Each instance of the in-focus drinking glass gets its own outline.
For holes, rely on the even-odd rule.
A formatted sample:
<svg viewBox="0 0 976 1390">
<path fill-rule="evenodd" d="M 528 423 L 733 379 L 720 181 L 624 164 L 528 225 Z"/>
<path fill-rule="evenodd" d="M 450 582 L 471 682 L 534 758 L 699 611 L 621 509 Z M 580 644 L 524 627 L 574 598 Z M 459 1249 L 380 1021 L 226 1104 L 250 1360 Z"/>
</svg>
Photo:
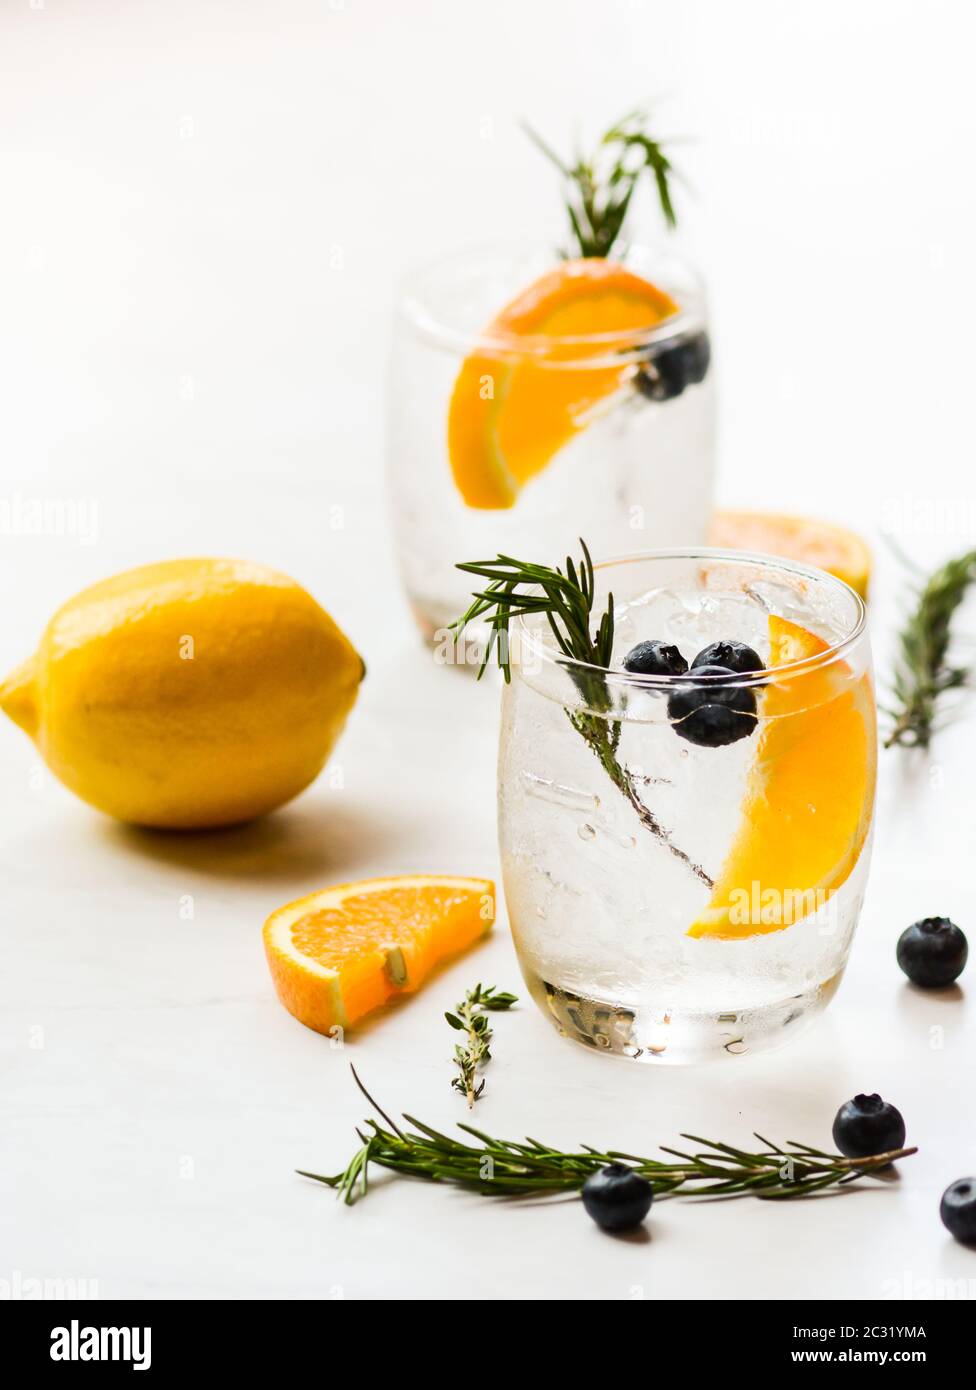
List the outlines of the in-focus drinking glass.
<svg viewBox="0 0 976 1390">
<path fill-rule="evenodd" d="M 388 477 L 399 566 L 417 623 L 430 642 L 467 606 L 470 585 L 454 568 L 457 557 L 492 556 L 501 551 L 543 562 L 559 562 L 584 533 L 593 553 L 609 554 L 640 547 L 703 542 L 713 501 L 714 393 L 703 287 L 692 266 L 670 254 L 633 247 L 619 264 L 671 298 L 677 310 L 646 327 L 593 334 L 572 333 L 572 312 L 557 314 L 559 332 L 527 334 L 497 327 L 498 312 L 556 266 L 551 249 L 496 248 L 450 257 L 408 278 L 399 300 L 391 365 L 387 438 Z M 510 467 L 520 475 L 516 495 L 499 494 L 495 484 L 509 479 Z M 479 393 L 491 393 L 492 409 L 481 411 Z"/>
<path fill-rule="evenodd" d="M 692 548 L 645 554 L 597 566 L 596 617 L 612 590 L 616 616 L 613 668 L 607 673 L 562 657 L 539 615 L 513 621 L 512 682 L 505 688 L 499 764 L 499 833 L 507 907 L 522 971 L 536 1003 L 562 1033 L 584 1044 L 645 1062 L 680 1063 L 765 1050 L 795 1036 L 826 1006 L 840 982 L 860 912 L 868 869 L 877 748 L 870 651 L 863 602 L 846 584 L 821 571 L 768 557 Z M 657 639 L 677 646 L 688 663 L 713 642 L 744 641 L 767 668 L 757 674 L 639 676 L 620 669 L 624 655 L 640 641 Z"/>
</svg>

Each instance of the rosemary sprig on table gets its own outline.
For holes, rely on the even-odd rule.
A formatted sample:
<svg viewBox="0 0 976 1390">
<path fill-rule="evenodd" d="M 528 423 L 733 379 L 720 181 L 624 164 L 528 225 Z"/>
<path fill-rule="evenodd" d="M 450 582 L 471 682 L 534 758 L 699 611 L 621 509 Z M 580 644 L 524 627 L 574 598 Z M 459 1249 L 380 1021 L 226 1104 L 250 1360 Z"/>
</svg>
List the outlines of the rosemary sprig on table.
<svg viewBox="0 0 976 1390">
<path fill-rule="evenodd" d="M 768 1199 L 795 1199 L 813 1195 L 831 1187 L 840 1187 L 916 1152 L 913 1146 L 862 1159 L 845 1158 L 791 1140 L 785 1149 L 756 1134 L 761 1148 L 752 1152 L 690 1134 L 680 1137 L 703 1148 L 688 1151 L 662 1146 L 661 1152 L 671 1157 L 662 1160 L 582 1145 L 577 1151 L 563 1151 L 530 1138 L 520 1142 L 496 1139 L 464 1123 L 456 1127 L 477 1142 L 473 1143 L 449 1137 L 409 1115 L 403 1117 L 410 1129 L 401 1129 L 370 1096 L 353 1068 L 354 1079 L 384 1124 L 371 1118 L 357 1133 L 362 1143 L 343 1172 L 330 1176 L 299 1170 L 300 1174 L 331 1187 L 349 1206 L 368 1192 L 369 1164 L 428 1181 L 452 1184 L 487 1196 L 542 1195 L 577 1191 L 591 1174 L 611 1163 L 627 1163 L 652 1184 L 656 1199 L 673 1195 L 716 1197 L 751 1195 Z"/>
<path fill-rule="evenodd" d="M 612 592 L 594 631 L 592 613 L 595 600 L 594 566 L 586 543 L 581 538 L 582 559 L 577 563 L 567 556 L 564 569 L 527 563 L 499 553 L 495 560 L 457 564 L 459 570 L 490 582 L 473 593 L 471 606 L 451 626 L 456 642 L 468 624 L 485 617 L 489 634 L 478 673 L 480 680 L 494 652 L 507 684 L 511 679 L 510 619 L 523 615 L 544 615 L 560 652 L 573 664 L 570 673 L 585 708 L 566 711 L 570 723 L 592 750 L 613 783 L 630 804 L 643 826 L 658 839 L 708 887 L 714 886 L 706 871 L 670 840 L 670 836 L 637 793 L 636 780 L 618 756 L 622 723 L 610 717 L 614 703 L 603 674 L 611 666 L 614 636 L 614 604 Z"/>
<path fill-rule="evenodd" d="M 620 236 L 636 189 L 645 172 L 652 177 L 666 224 L 673 228 L 677 221 L 669 187 L 674 168 L 659 143 L 646 132 L 647 113 L 634 111 L 611 127 L 603 136 L 594 154 L 588 158 L 578 155 L 572 164 L 564 162 L 533 129 L 523 122 L 523 128 L 544 155 L 555 165 L 567 183 L 566 206 L 572 232 L 581 258 L 606 257 Z"/>
<path fill-rule="evenodd" d="M 894 722 L 885 742 L 886 748 L 895 745 L 928 748 L 935 729 L 939 698 L 947 692 L 965 685 L 972 674 L 972 667 L 951 664 L 949 658 L 952 621 L 970 586 L 976 579 L 976 550 L 972 550 L 947 562 L 930 576 L 918 593 L 917 602 L 899 637 L 899 654 L 893 686 L 897 707 L 891 711 Z"/>
<path fill-rule="evenodd" d="M 495 986 L 483 986 L 479 982 L 456 1007 L 454 1013 L 448 1012 L 444 1016 L 451 1027 L 466 1034 L 466 1042 L 456 1044 L 454 1058 L 459 1074 L 452 1080 L 452 1087 L 464 1094 L 471 1109 L 484 1090 L 485 1079 L 478 1080 L 479 1069 L 491 1059 L 490 1046 L 494 1032 L 489 1025 L 488 1013 L 507 1010 L 517 1002 L 517 995 L 495 990 Z"/>
</svg>

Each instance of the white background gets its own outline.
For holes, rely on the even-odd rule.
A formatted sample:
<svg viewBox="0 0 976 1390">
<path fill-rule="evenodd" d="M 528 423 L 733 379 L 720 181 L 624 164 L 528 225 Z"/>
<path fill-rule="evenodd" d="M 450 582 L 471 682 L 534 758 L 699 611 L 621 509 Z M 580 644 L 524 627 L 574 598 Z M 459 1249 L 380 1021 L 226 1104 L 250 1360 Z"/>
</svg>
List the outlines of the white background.
<svg viewBox="0 0 976 1390">
<path fill-rule="evenodd" d="M 405 266 L 462 244 L 562 233 L 557 184 L 515 124 L 525 114 L 561 148 L 648 100 L 663 134 L 694 137 L 673 151 L 695 192 L 680 199 L 685 240 L 709 274 L 721 392 L 721 500 L 818 513 L 860 526 L 879 555 L 871 625 L 885 683 L 901 575 L 883 532 L 925 564 L 974 544 L 971 326 L 976 316 L 973 24 L 959 3 L 701 3 L 331 0 L 227 3 L 3 0 L 0 10 L 0 515 L 36 499 L 88 506 L 82 535 L 0 533 L 0 659 L 8 667 L 28 654 L 54 607 L 87 582 L 146 560 L 195 552 L 251 556 L 292 572 L 336 615 L 366 657 L 370 675 L 330 773 L 292 807 L 260 825 L 207 837 L 154 837 L 109 824 L 41 773 L 35 751 L 12 725 L 1 730 L 0 1278 L 95 1278 L 102 1296 L 824 1297 L 976 1295 L 976 1256 L 952 1243 L 937 1220 L 942 1187 L 976 1167 L 972 1105 L 976 1035 L 970 999 L 922 997 L 905 987 L 893 961 L 896 934 L 918 915 L 947 912 L 976 935 L 972 866 L 972 724 L 942 735 L 928 763 L 884 753 L 874 877 L 847 981 L 822 1024 L 788 1052 L 707 1070 L 657 1072 L 588 1055 L 552 1034 L 530 1003 L 498 1023 L 498 1046 L 478 1122 L 499 1133 L 651 1150 L 686 1129 L 742 1143 L 751 1131 L 826 1144 L 835 1107 L 856 1090 L 878 1090 L 901 1107 L 921 1152 L 884 1189 L 791 1206 L 661 1204 L 641 1241 L 603 1238 L 574 1203 L 527 1210 L 403 1182 L 383 1184 L 352 1212 L 291 1170 L 342 1167 L 364 1108 L 345 1066 L 353 1058 L 382 1100 L 445 1126 L 462 1113 L 448 1086 L 451 1037 L 440 1015 L 477 976 L 519 987 L 508 930 L 337 1051 L 293 1021 L 274 1000 L 260 948 L 260 923 L 275 905 L 332 881 L 407 869 L 494 875 L 493 770 L 497 691 L 435 668 L 415 640 L 396 586 L 382 486 L 384 379 L 394 281 Z"/>
</svg>

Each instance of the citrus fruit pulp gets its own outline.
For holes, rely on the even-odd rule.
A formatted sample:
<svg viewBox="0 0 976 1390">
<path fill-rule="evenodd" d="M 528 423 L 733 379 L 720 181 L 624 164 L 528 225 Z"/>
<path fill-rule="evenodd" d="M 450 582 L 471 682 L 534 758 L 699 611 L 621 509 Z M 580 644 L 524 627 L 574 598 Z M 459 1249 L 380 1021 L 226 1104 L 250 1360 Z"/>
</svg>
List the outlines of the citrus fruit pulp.
<svg viewBox="0 0 976 1390">
<path fill-rule="evenodd" d="M 688 930 L 691 937 L 743 938 L 790 927 L 841 887 L 857 863 L 870 828 L 876 766 L 875 713 L 869 675 L 854 676 L 846 662 L 837 660 L 769 682 L 761 695 L 759 741 L 744 800 L 741 822 L 706 909 Z M 769 617 L 770 669 L 815 658 L 828 651 L 828 645 L 812 632 L 774 614 Z"/>
<path fill-rule="evenodd" d="M 808 564 L 824 570 L 847 583 L 863 598 L 867 597 L 871 566 L 871 553 L 864 541 L 849 529 L 824 521 L 769 513 L 740 511 L 719 511 L 714 514 L 709 531 L 709 543 L 716 546 L 766 553 Z"/>
<path fill-rule="evenodd" d="M 539 278 L 495 317 L 483 337 L 498 340 L 499 348 L 481 348 L 465 359 L 454 386 L 448 416 L 448 449 L 454 480 L 466 504 L 472 508 L 501 509 L 513 506 L 522 486 L 543 469 L 566 442 L 587 425 L 589 415 L 634 373 L 632 363 L 605 365 L 605 360 L 634 346 L 635 335 L 676 314 L 678 306 L 666 293 L 617 263 L 595 258 L 566 262 Z M 585 366 L 590 358 L 602 365 Z"/>
<path fill-rule="evenodd" d="M 345 1029 L 393 997 L 416 990 L 438 962 L 467 948 L 489 930 L 494 918 L 495 887 L 490 880 L 462 877 L 415 875 L 351 882 L 314 893 L 274 911 L 264 926 L 264 945 L 276 992 L 284 1007 L 309 1028 L 326 1034 L 337 1026 Z"/>
</svg>

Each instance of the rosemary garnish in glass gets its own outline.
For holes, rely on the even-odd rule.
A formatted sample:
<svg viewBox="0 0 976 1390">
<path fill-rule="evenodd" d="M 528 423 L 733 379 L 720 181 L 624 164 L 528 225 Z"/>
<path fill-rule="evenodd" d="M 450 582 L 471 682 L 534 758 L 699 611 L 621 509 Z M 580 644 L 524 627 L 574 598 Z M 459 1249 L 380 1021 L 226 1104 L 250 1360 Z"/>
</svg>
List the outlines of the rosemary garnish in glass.
<svg viewBox="0 0 976 1390">
<path fill-rule="evenodd" d="M 478 1070 L 491 1059 L 490 1045 L 494 1034 L 489 1024 L 488 1013 L 508 1010 L 518 999 L 514 994 L 496 990 L 494 986 L 484 986 L 479 982 L 452 1011 L 444 1014 L 450 1027 L 466 1034 L 466 1042 L 456 1044 L 454 1058 L 459 1074 L 452 1080 L 452 1087 L 464 1094 L 471 1109 L 484 1090 L 485 1079 L 478 1080 Z"/>
<path fill-rule="evenodd" d="M 574 664 L 568 668 L 584 707 L 565 710 L 571 725 L 593 751 L 612 782 L 631 805 L 643 826 L 657 838 L 709 888 L 714 885 L 710 876 L 679 847 L 638 795 L 635 777 L 618 757 L 622 723 L 612 718 L 613 700 L 603 675 L 611 666 L 614 635 L 614 600 L 609 593 L 605 610 L 592 631 L 592 612 L 595 599 L 594 565 L 585 542 L 581 538 L 582 559 L 577 563 L 567 556 L 564 569 L 523 562 L 499 553 L 495 560 L 457 564 L 459 570 L 490 581 L 484 589 L 474 592 L 472 605 L 451 626 L 456 641 L 469 623 L 485 617 L 489 633 L 478 674 L 480 680 L 494 652 L 507 684 L 511 680 L 510 623 L 513 616 L 544 614 L 561 654 Z"/>
<path fill-rule="evenodd" d="M 402 1130 L 371 1097 L 353 1068 L 355 1081 L 384 1124 L 371 1118 L 357 1133 L 362 1143 L 343 1172 L 330 1176 L 299 1170 L 300 1174 L 331 1187 L 349 1205 L 368 1193 L 368 1170 L 371 1163 L 407 1176 L 456 1185 L 487 1196 L 540 1195 L 577 1191 L 591 1174 L 611 1163 L 627 1163 L 652 1184 L 656 1200 L 673 1195 L 723 1197 L 751 1195 L 767 1199 L 795 1199 L 811 1196 L 831 1187 L 841 1187 L 918 1151 L 912 1146 L 865 1158 L 847 1158 L 792 1141 L 783 1149 L 757 1133 L 761 1149 L 750 1151 L 690 1134 L 681 1137 L 702 1148 L 690 1151 L 661 1146 L 661 1152 L 671 1157 L 661 1160 L 586 1146 L 567 1152 L 528 1137 L 522 1142 L 497 1139 L 464 1123 L 456 1126 L 476 1143 L 455 1139 L 408 1115 L 402 1116 L 410 1128 Z"/>
<path fill-rule="evenodd" d="M 896 708 L 889 711 L 894 722 L 885 742 L 886 748 L 896 744 L 927 749 L 935 731 L 939 700 L 946 692 L 965 686 L 972 674 L 972 667 L 953 665 L 949 659 L 952 621 L 970 586 L 976 579 L 976 550 L 971 550 L 947 562 L 932 574 L 918 592 L 916 605 L 899 636 L 899 654 L 893 685 Z"/>
<path fill-rule="evenodd" d="M 634 111 L 606 131 L 593 154 L 589 158 L 578 155 L 573 163 L 564 162 L 533 129 L 523 122 L 523 128 L 543 154 L 555 165 L 567 183 L 566 206 L 572 232 L 581 258 L 606 257 L 620 237 L 636 188 L 646 172 L 653 180 L 663 215 L 668 228 L 677 225 L 669 181 L 675 172 L 660 143 L 647 134 L 647 113 Z"/>
</svg>

